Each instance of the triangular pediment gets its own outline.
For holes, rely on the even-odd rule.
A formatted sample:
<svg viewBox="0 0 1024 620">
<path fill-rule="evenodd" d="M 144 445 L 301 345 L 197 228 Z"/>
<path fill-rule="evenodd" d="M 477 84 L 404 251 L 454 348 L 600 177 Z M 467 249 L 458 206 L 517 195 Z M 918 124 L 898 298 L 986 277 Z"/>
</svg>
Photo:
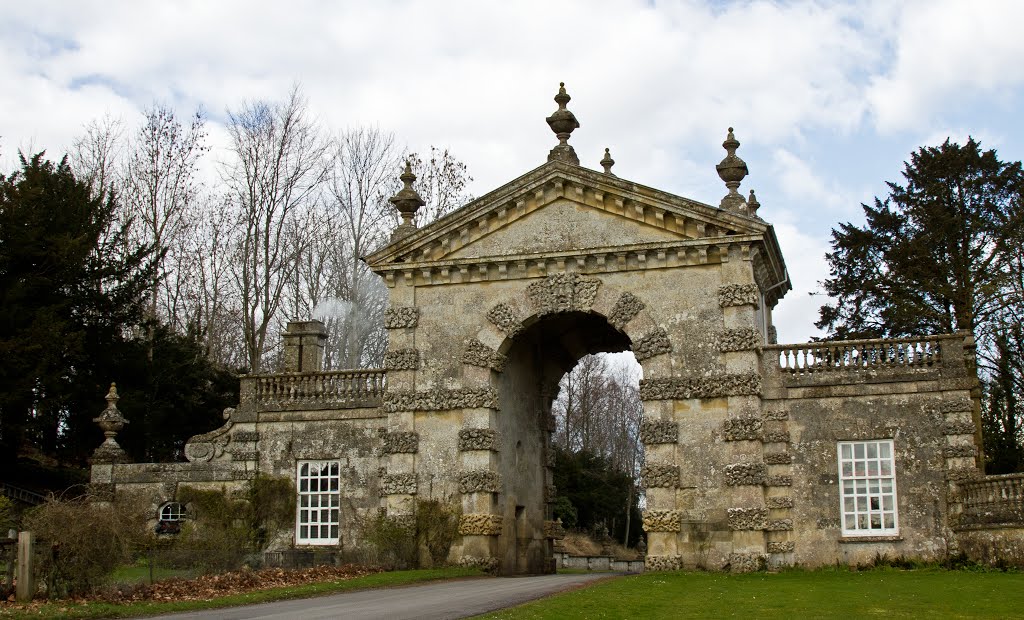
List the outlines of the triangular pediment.
<svg viewBox="0 0 1024 620">
<path fill-rule="evenodd" d="M 365 258 L 372 269 L 390 265 L 414 263 L 421 265 L 463 259 L 581 251 L 618 246 L 664 245 L 674 242 L 698 243 L 703 239 L 715 243 L 725 237 L 761 235 L 770 227 L 758 218 L 734 213 L 564 162 L 549 162 Z"/>
</svg>

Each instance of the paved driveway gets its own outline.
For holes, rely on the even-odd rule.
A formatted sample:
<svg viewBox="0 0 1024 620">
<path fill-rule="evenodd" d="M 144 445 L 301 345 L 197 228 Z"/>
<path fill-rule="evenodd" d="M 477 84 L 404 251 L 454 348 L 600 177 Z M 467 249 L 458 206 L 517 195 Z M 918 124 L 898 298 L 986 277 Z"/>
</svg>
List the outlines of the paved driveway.
<svg viewBox="0 0 1024 620">
<path fill-rule="evenodd" d="M 309 620 L 342 618 L 346 620 L 369 619 L 439 619 L 462 618 L 516 605 L 557 592 L 570 589 L 611 576 L 607 573 L 471 579 L 392 588 L 358 591 L 313 598 L 189 613 L 159 616 L 163 619 L 219 620 L 256 619 L 276 620 L 295 619 Z"/>
</svg>

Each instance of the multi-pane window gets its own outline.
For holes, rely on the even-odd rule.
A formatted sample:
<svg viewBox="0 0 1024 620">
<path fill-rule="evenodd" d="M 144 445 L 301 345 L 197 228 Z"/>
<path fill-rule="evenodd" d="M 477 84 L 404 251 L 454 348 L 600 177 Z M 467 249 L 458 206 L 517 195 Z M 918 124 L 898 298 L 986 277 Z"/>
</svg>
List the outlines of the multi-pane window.
<svg viewBox="0 0 1024 620">
<path fill-rule="evenodd" d="M 843 534 L 851 536 L 866 535 L 893 535 L 898 533 L 898 526 L 893 451 L 893 443 L 890 439 L 873 441 L 839 442 L 838 447 L 840 490 Z"/>
<path fill-rule="evenodd" d="M 338 544 L 339 538 L 340 468 L 339 461 L 302 461 L 298 463 L 297 480 L 298 493 L 296 542 L 300 544 L 318 545 Z"/>
<path fill-rule="evenodd" d="M 170 502 L 163 505 L 160 510 L 159 519 L 161 521 L 174 522 L 179 522 L 185 519 L 186 514 L 186 510 L 184 505 L 178 502 Z"/>
</svg>

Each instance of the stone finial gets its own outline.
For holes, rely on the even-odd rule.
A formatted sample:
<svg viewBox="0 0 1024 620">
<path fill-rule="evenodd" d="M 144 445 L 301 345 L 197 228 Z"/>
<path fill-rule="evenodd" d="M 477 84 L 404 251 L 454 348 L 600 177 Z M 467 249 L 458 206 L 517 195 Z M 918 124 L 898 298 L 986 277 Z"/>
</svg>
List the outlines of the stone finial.
<svg viewBox="0 0 1024 620">
<path fill-rule="evenodd" d="M 749 196 L 747 200 L 747 208 L 750 215 L 755 216 L 757 215 L 757 210 L 759 209 L 760 205 L 755 196 L 755 192 L 752 188 L 749 192 Z"/>
<path fill-rule="evenodd" d="M 737 191 L 743 178 L 749 173 L 745 162 L 735 154 L 741 143 L 735 139 L 733 127 L 728 127 L 727 139 L 721 144 L 727 151 L 727 155 L 715 168 L 729 190 L 728 194 L 721 200 L 720 206 L 724 209 L 736 211 L 740 211 L 746 204 L 744 199 Z"/>
<path fill-rule="evenodd" d="M 129 460 L 127 455 L 115 440 L 117 433 L 128 423 L 119 410 L 116 403 L 119 399 L 115 383 L 112 383 L 106 396 L 107 406 L 98 417 L 94 418 L 93 422 L 97 424 L 105 434 L 105 441 L 93 452 L 93 463 L 123 463 Z"/>
<path fill-rule="evenodd" d="M 572 112 L 566 109 L 566 105 L 572 98 L 567 94 L 563 81 L 558 92 L 554 99 L 560 107 L 550 116 L 545 119 L 560 142 L 549 152 L 548 161 L 559 160 L 578 165 L 580 161 L 573 148 L 567 142 L 573 130 L 581 126 Z"/>
<path fill-rule="evenodd" d="M 399 212 L 403 220 L 401 224 L 392 232 L 392 242 L 407 235 L 416 229 L 413 219 L 418 209 L 425 203 L 412 186 L 416 178 L 411 169 L 410 161 L 406 160 L 404 171 L 399 177 L 404 186 L 389 200 Z"/>
<path fill-rule="evenodd" d="M 615 164 L 615 160 L 611 157 L 610 153 L 610 149 L 606 147 L 603 159 L 600 162 L 604 170 L 604 174 L 611 176 L 615 176 L 611 171 L 612 166 Z"/>
</svg>

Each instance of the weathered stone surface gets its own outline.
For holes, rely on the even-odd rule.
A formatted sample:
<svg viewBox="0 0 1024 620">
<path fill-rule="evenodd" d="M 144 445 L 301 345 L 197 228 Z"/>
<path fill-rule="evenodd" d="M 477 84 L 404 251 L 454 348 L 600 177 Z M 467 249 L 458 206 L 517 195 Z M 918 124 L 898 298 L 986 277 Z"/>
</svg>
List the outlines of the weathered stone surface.
<svg viewBox="0 0 1024 620">
<path fill-rule="evenodd" d="M 493 574 L 497 572 L 500 566 L 499 560 L 495 558 L 486 558 L 470 555 L 463 555 L 459 561 L 459 566 L 470 568 L 478 568 L 489 574 Z"/>
<path fill-rule="evenodd" d="M 770 497 L 766 498 L 766 506 L 770 509 L 786 509 L 793 508 L 794 502 L 792 497 L 785 496 L 783 497 Z"/>
<path fill-rule="evenodd" d="M 754 553 L 731 553 L 728 557 L 729 568 L 732 573 L 744 573 L 755 572 L 763 570 L 767 567 L 767 558 L 764 554 Z"/>
<path fill-rule="evenodd" d="M 574 311 L 587 311 L 592 307 L 601 283 L 599 279 L 574 273 L 560 273 L 548 276 L 542 280 L 531 284 L 527 288 L 527 295 L 530 302 L 538 314 L 542 315 L 552 313 Z"/>
<path fill-rule="evenodd" d="M 680 469 L 678 465 L 674 465 L 653 463 L 650 463 L 643 466 L 641 470 L 641 477 L 646 488 L 673 488 L 678 486 Z"/>
<path fill-rule="evenodd" d="M 480 492 L 488 492 L 495 493 L 501 491 L 501 482 L 500 475 L 496 472 L 489 470 L 474 470 L 461 473 L 459 479 L 459 491 L 464 494 Z"/>
<path fill-rule="evenodd" d="M 487 319 L 510 338 L 515 337 L 522 329 L 521 319 L 509 305 L 503 303 L 499 303 L 490 309 L 486 315 Z"/>
<path fill-rule="evenodd" d="M 234 449 L 231 453 L 231 457 L 233 461 L 254 461 L 258 459 L 258 454 L 255 450 L 239 449 Z"/>
<path fill-rule="evenodd" d="M 417 490 L 417 482 L 415 474 L 411 473 L 404 473 L 400 474 L 385 474 L 380 481 L 380 496 L 407 494 L 416 494 Z"/>
<path fill-rule="evenodd" d="M 766 443 L 789 443 L 791 439 L 789 431 L 772 431 L 763 433 L 762 437 L 762 441 Z"/>
<path fill-rule="evenodd" d="M 546 520 L 544 523 L 544 537 L 550 539 L 560 539 L 565 537 L 566 532 L 560 520 Z"/>
<path fill-rule="evenodd" d="M 257 442 L 260 437 L 259 431 L 234 431 L 231 435 L 231 440 L 233 443 L 250 442 Z"/>
<path fill-rule="evenodd" d="M 420 355 L 418 350 L 413 348 L 404 348 L 386 352 L 383 362 L 383 367 L 387 370 L 417 370 L 420 366 Z"/>
<path fill-rule="evenodd" d="M 643 512 L 643 530 L 647 532 L 680 532 L 682 523 L 682 512 L 677 510 L 648 510 Z"/>
<path fill-rule="evenodd" d="M 764 343 L 764 339 L 760 332 L 752 328 L 737 328 L 733 329 L 728 329 L 718 332 L 716 339 L 719 352 L 735 352 L 740 351 L 755 350 L 761 347 Z"/>
<path fill-rule="evenodd" d="M 753 305 L 757 308 L 759 301 L 759 293 L 756 285 L 752 284 L 727 284 L 719 287 L 718 292 L 719 305 L 724 308 L 732 306 Z"/>
<path fill-rule="evenodd" d="M 792 461 L 792 455 L 786 452 L 768 452 L 770 453 L 765 453 L 763 459 L 766 464 L 790 464 Z"/>
<path fill-rule="evenodd" d="M 638 361 L 643 361 L 659 355 L 671 352 L 671 344 L 664 329 L 658 328 L 644 336 L 634 343 L 633 350 L 634 355 Z"/>
<path fill-rule="evenodd" d="M 624 292 L 618 299 L 615 304 L 607 319 L 611 325 L 620 330 L 641 311 L 645 308 L 644 303 L 636 296 L 628 292 Z"/>
<path fill-rule="evenodd" d="M 386 329 L 416 328 L 418 324 L 419 314 L 419 309 L 416 307 L 404 306 L 406 307 L 393 307 L 386 310 L 384 317 L 384 324 Z"/>
<path fill-rule="evenodd" d="M 674 571 L 681 570 L 683 566 L 682 556 L 678 555 L 647 555 L 645 562 L 645 571 Z"/>
<path fill-rule="evenodd" d="M 499 441 L 500 437 L 498 432 L 492 429 L 476 428 L 468 428 L 459 430 L 459 440 L 458 445 L 460 451 L 485 450 L 494 451 L 498 451 Z"/>
<path fill-rule="evenodd" d="M 679 430 L 677 422 L 667 421 L 645 421 L 641 424 L 640 433 L 640 438 L 643 443 L 647 445 L 665 444 L 678 443 L 679 435 Z"/>
<path fill-rule="evenodd" d="M 944 414 L 948 413 L 967 412 L 973 411 L 973 404 L 971 400 L 963 398 L 944 400 L 939 407 L 939 411 Z"/>
<path fill-rule="evenodd" d="M 252 480 L 256 479 L 258 473 L 256 469 L 247 467 L 243 464 L 237 464 L 232 470 L 232 476 L 233 480 Z"/>
<path fill-rule="evenodd" d="M 943 435 L 974 435 L 976 428 L 974 422 L 946 422 L 943 426 Z"/>
<path fill-rule="evenodd" d="M 557 487 L 554 485 L 545 485 L 543 495 L 545 503 L 553 503 L 556 501 L 558 494 Z"/>
<path fill-rule="evenodd" d="M 948 458 L 965 457 L 974 457 L 977 453 L 976 447 L 972 444 L 961 444 L 948 446 L 943 448 L 943 455 Z"/>
<path fill-rule="evenodd" d="M 793 523 L 792 519 L 775 519 L 768 521 L 765 527 L 765 531 L 791 531 L 793 528 Z"/>
<path fill-rule="evenodd" d="M 766 408 L 762 414 L 762 418 L 767 421 L 783 421 L 788 419 L 789 415 L 787 410 L 783 408 L 777 408 L 773 407 L 771 408 Z"/>
<path fill-rule="evenodd" d="M 640 380 L 640 395 L 643 400 L 679 400 L 701 398 L 716 398 L 729 396 L 756 395 L 761 393 L 761 377 L 754 373 L 725 373 L 706 377 L 648 379 Z"/>
<path fill-rule="evenodd" d="M 386 432 L 385 429 L 381 429 L 382 446 L 381 453 L 385 455 L 391 454 L 414 453 L 418 452 L 419 438 L 418 433 L 409 431 L 401 432 Z"/>
<path fill-rule="evenodd" d="M 724 441 L 760 440 L 763 424 L 760 418 L 747 417 L 724 420 L 722 433 Z"/>
<path fill-rule="evenodd" d="M 779 541 L 775 542 L 769 542 L 767 545 L 767 551 L 771 554 L 776 554 L 793 553 L 795 550 L 795 542 L 791 541 Z"/>
<path fill-rule="evenodd" d="M 786 486 L 791 486 L 793 483 L 793 478 L 789 475 L 770 475 L 765 480 L 765 486 L 771 486 L 775 487 Z"/>
<path fill-rule="evenodd" d="M 726 484 L 730 486 L 756 485 L 758 486 L 764 484 L 767 473 L 767 467 L 762 463 L 736 463 L 728 465 L 724 468 L 724 473 Z"/>
<path fill-rule="evenodd" d="M 502 533 L 503 519 L 502 515 L 484 514 L 477 513 L 473 514 L 464 514 L 459 517 L 458 534 L 464 536 L 470 535 L 491 536 L 497 536 Z"/>
<path fill-rule="evenodd" d="M 397 391 L 386 392 L 383 401 L 383 407 L 386 412 L 416 411 L 438 411 L 467 408 L 497 408 L 497 395 L 492 388 L 463 388 L 447 390 L 440 389 L 421 392 Z"/>
<path fill-rule="evenodd" d="M 114 501 L 116 487 L 114 483 L 91 483 L 89 486 L 89 491 L 91 498 L 95 501 L 101 501 L 110 502 Z"/>
<path fill-rule="evenodd" d="M 497 352 L 474 338 L 469 341 L 462 357 L 462 363 L 485 368 L 490 368 L 497 371 L 502 371 L 507 360 L 505 356 Z"/>
<path fill-rule="evenodd" d="M 752 508 L 729 508 L 727 511 L 728 524 L 731 529 L 736 531 L 753 530 L 762 530 L 767 526 L 768 509 L 763 507 L 754 507 Z"/>
<path fill-rule="evenodd" d="M 963 468 L 952 468 L 947 470 L 946 475 L 947 479 L 954 482 L 960 482 L 980 478 L 984 476 L 977 468 L 971 467 L 965 467 Z"/>
</svg>

